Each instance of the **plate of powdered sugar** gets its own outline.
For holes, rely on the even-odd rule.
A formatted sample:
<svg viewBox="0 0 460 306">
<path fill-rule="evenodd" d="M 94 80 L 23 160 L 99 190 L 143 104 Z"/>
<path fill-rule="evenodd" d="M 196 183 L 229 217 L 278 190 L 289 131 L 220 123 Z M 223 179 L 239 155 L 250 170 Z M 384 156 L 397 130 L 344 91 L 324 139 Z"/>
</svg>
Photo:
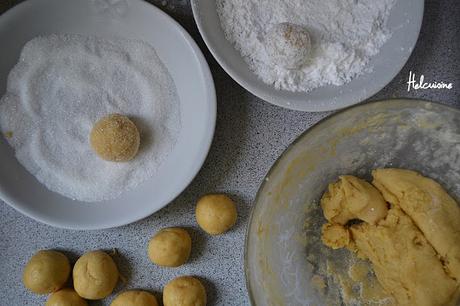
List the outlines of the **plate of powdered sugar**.
<svg viewBox="0 0 460 306">
<path fill-rule="evenodd" d="M 423 17 L 424 0 L 293 0 L 289 1 L 277 0 L 191 0 L 194 16 L 200 32 L 211 53 L 230 76 L 253 94 L 273 104 L 290 109 L 306 111 L 324 111 L 342 108 L 361 102 L 378 92 L 396 76 L 408 59 L 417 41 Z"/>
<path fill-rule="evenodd" d="M 202 53 L 185 30 L 162 11 L 143 1 L 69 0 L 36 0 L 24 2 L 0 16 L 0 40 L 3 46 L 0 67 L 0 198 L 19 211 L 39 221 L 58 227 L 77 229 L 98 229 L 124 225 L 148 216 L 168 204 L 189 184 L 201 167 L 211 144 L 214 131 L 216 112 L 216 101 L 212 77 Z"/>
</svg>

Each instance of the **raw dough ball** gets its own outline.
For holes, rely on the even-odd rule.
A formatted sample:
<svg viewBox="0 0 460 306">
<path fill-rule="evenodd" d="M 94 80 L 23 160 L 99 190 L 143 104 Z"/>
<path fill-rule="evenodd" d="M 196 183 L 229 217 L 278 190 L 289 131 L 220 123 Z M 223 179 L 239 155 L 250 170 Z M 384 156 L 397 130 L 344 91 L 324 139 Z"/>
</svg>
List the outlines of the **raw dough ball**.
<svg viewBox="0 0 460 306">
<path fill-rule="evenodd" d="M 186 230 L 179 228 L 165 228 L 158 232 L 150 241 L 148 245 L 148 255 L 151 261 L 157 265 L 169 267 L 176 267 L 185 263 L 189 257 L 191 250 L 191 240 L 190 236 Z"/>
<path fill-rule="evenodd" d="M 31 257 L 24 270 L 23 277 L 23 282 L 26 288 L 37 294 L 47 294 L 58 290 L 63 287 L 69 276 L 71 267 L 66 256 L 59 252 L 51 250 L 41 250 Z"/>
<path fill-rule="evenodd" d="M 219 194 L 210 194 L 202 197 L 198 202 L 196 208 L 196 218 L 198 223 L 203 230 L 212 235 L 222 234 L 228 230 L 236 223 L 237 215 L 236 207 L 233 201 L 225 195 Z"/>
<path fill-rule="evenodd" d="M 91 251 L 80 257 L 75 264 L 73 271 L 73 278 L 75 291 L 83 298 L 91 300 L 95 300 L 104 298 L 111 294 L 117 283 L 119 277 L 119 273 L 116 265 L 112 258 L 109 255 L 102 251 Z"/>
<path fill-rule="evenodd" d="M 97 122 L 96 123 L 91 131 L 90 138 L 91 145 L 95 152 L 104 160 L 120 162 L 131 160 L 137 153 L 139 148 L 140 140 L 139 132 L 136 126 L 128 117 L 118 114 L 111 114 L 104 117 Z"/>
<path fill-rule="evenodd" d="M 206 306 L 206 293 L 204 287 L 199 280 L 193 277 L 189 276 L 183 276 L 175 279 L 171 281 L 164 287 L 163 294 L 163 302 L 164 306 Z"/>
<path fill-rule="evenodd" d="M 45 305 L 46 306 L 88 306 L 87 302 L 76 293 L 73 289 L 67 288 L 58 291 L 50 295 Z"/>
<path fill-rule="evenodd" d="M 150 293 L 146 291 L 136 290 L 130 290 L 132 291 L 127 291 L 120 294 L 112 301 L 111 306 L 158 306 L 157 300 L 156 300 L 155 296 Z"/>
<path fill-rule="evenodd" d="M 294 24 L 285 22 L 274 25 L 267 33 L 265 39 L 265 48 L 268 55 L 273 63 L 287 69 L 298 69 L 306 63 L 311 51 L 311 42 L 309 32 L 304 27 Z"/>
</svg>

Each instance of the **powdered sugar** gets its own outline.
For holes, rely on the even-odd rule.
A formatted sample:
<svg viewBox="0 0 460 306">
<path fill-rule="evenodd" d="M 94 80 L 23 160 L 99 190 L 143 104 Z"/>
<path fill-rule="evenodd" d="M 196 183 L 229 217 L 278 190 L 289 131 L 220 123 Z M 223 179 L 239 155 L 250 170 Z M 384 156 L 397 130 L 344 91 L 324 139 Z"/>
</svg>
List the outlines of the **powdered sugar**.
<svg viewBox="0 0 460 306">
<path fill-rule="evenodd" d="M 34 39 L 25 45 L 18 63 L 9 75 L 7 92 L 0 101 L 0 125 L 21 164 L 51 190 L 72 198 L 85 201 L 95 201 L 111 199 L 151 177 L 174 147 L 180 127 L 180 118 L 178 98 L 173 80 L 152 47 L 143 42 L 119 39 L 111 41 L 76 35 L 53 35 Z M 124 163 L 115 163 L 102 160 L 92 150 L 89 143 L 89 135 L 94 122 L 109 113 L 120 113 L 126 115 L 135 122 L 141 133 L 141 148 L 135 159 Z"/>
<path fill-rule="evenodd" d="M 292 0 L 288 1 L 280 0 L 216 0 L 218 12 L 226 38 L 230 41 L 241 54 L 250 67 L 264 82 L 272 85 L 276 88 L 294 91 L 310 91 L 315 88 L 329 84 L 340 85 L 350 81 L 355 77 L 371 69 L 368 65 L 370 58 L 379 52 L 380 48 L 390 36 L 385 24 L 395 0 Z M 286 22 L 303 27 L 311 34 L 312 48 L 305 65 L 298 69 L 289 69 L 273 62 L 266 50 L 267 46 L 266 41 L 267 34 L 275 25 Z"/>
</svg>

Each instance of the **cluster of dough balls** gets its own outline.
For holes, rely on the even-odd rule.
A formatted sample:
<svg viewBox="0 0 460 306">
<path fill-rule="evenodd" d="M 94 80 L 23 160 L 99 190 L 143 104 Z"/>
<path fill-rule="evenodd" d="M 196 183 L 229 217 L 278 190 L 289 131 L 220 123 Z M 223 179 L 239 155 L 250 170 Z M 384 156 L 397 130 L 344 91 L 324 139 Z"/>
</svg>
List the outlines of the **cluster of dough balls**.
<svg viewBox="0 0 460 306">
<path fill-rule="evenodd" d="M 128 161 L 134 158 L 138 151 L 140 143 L 140 134 L 135 124 L 126 116 L 119 114 L 111 114 L 104 117 L 95 123 L 90 134 L 90 142 L 93 149 L 99 157 L 105 160 L 117 162 L 121 162 Z"/>
<path fill-rule="evenodd" d="M 188 232 L 184 229 L 176 227 L 162 229 L 151 238 L 148 244 L 148 256 L 153 263 L 165 267 L 177 267 L 183 265 L 188 259 L 190 255 L 192 244 L 191 238 Z M 221 194 L 208 194 L 199 199 L 196 206 L 196 220 L 200 227 L 207 233 L 213 235 L 219 235 L 229 230 L 236 222 L 237 216 L 237 212 L 235 204 L 228 196 Z M 164 306 L 206 306 L 206 292 L 204 287 L 198 279 L 191 276 L 181 276 L 171 281 L 164 287 L 163 296 L 163 302 Z"/>
<path fill-rule="evenodd" d="M 111 256 L 102 251 L 93 251 L 86 253 L 78 259 L 73 268 L 73 281 L 74 289 L 70 288 L 63 289 L 69 279 L 71 268 L 68 258 L 60 252 L 52 250 L 41 250 L 31 257 L 25 267 L 23 274 L 23 280 L 24 286 L 34 293 L 41 294 L 51 294 L 46 302 L 46 306 L 87 306 L 85 299 L 94 300 L 105 298 L 112 293 L 118 281 L 119 275 L 118 269 Z"/>
</svg>

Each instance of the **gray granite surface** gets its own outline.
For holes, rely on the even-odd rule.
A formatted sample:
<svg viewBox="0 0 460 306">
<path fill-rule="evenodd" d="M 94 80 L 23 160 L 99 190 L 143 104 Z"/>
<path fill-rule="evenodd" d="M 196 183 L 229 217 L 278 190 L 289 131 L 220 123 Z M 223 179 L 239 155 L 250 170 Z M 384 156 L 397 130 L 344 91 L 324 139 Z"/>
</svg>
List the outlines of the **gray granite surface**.
<svg viewBox="0 0 460 306">
<path fill-rule="evenodd" d="M 189 187 L 167 207 L 139 222 L 118 228 L 98 231 L 76 231 L 57 229 L 36 222 L 22 215 L 4 203 L 0 203 L 0 305 L 10 306 L 31 305 L 43 305 L 46 297 L 38 297 L 25 290 L 21 282 L 22 267 L 37 249 L 63 249 L 73 261 L 86 250 L 118 248 L 119 254 L 116 258 L 122 272 L 129 279 L 124 288 L 141 288 L 150 290 L 160 297 L 162 288 L 166 282 L 178 275 L 191 274 L 199 276 L 204 282 L 208 293 L 209 305 L 249 305 L 243 269 L 244 235 L 251 206 L 260 183 L 272 164 L 288 145 L 302 132 L 330 113 L 305 113 L 286 110 L 269 104 L 253 96 L 234 82 L 218 65 L 207 50 L 195 26 L 189 0 L 150 0 L 154 4 L 167 12 L 187 29 L 199 44 L 209 63 L 214 77 L 218 100 L 217 126 L 212 147 L 204 166 Z M 426 4 L 423 26 L 416 48 L 403 70 L 390 84 L 369 100 L 399 97 L 423 98 L 460 107 L 460 47 L 460 7 L 457 0 L 429 0 Z M 146 255 L 146 245 L 150 236 L 158 230 L 168 226 L 185 226 L 192 232 L 193 248 L 190 263 L 178 269 L 163 269 L 150 264 Z M 237 201 L 239 216 L 238 222 L 233 230 L 223 236 L 209 237 L 198 229 L 194 217 L 194 203 L 199 196 L 211 192 L 227 192 Z M 453 90 L 421 90 L 408 92 L 406 83 L 410 69 L 417 74 L 424 74 L 427 80 L 453 82 Z M 0 13 L 19 1 L 0 0 Z M 91 305 L 108 305 L 111 297 L 102 302 L 95 302 Z M 2 49 L 7 47 L 0 44 L 0 61 Z"/>
</svg>

